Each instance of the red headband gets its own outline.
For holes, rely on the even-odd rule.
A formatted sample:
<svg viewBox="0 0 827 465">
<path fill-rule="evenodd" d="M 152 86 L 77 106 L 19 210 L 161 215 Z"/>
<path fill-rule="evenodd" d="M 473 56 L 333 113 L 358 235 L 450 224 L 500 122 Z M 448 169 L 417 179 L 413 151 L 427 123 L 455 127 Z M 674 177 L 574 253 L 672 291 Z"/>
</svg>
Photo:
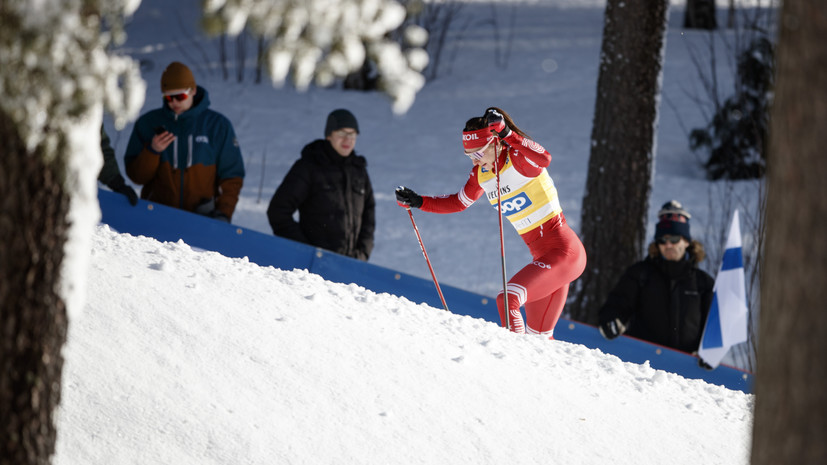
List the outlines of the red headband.
<svg viewBox="0 0 827 465">
<path fill-rule="evenodd" d="M 463 131 L 462 135 L 464 150 L 470 150 L 480 148 L 490 143 L 494 138 L 494 136 L 489 128 L 485 128 L 473 131 Z"/>
</svg>

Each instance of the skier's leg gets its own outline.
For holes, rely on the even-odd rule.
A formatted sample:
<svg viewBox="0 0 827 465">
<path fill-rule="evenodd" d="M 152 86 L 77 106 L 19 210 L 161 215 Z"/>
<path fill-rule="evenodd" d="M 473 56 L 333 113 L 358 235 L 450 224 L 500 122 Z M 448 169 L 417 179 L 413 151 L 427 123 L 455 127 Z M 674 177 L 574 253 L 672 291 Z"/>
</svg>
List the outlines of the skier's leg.
<svg viewBox="0 0 827 465">
<path fill-rule="evenodd" d="M 554 325 L 543 324 L 544 317 L 553 300 L 555 290 L 560 287 L 555 281 L 554 275 L 551 271 L 551 267 L 542 262 L 535 260 L 515 274 L 508 283 L 509 295 L 509 309 L 513 311 L 512 302 L 525 306 L 526 320 L 527 326 L 524 332 L 533 334 L 546 333 L 550 336 Z M 522 296 L 520 300 L 512 298 L 512 289 L 522 291 L 513 295 Z M 502 318 L 503 311 L 501 307 L 500 312 Z M 498 297 L 498 306 L 501 301 Z"/>
<path fill-rule="evenodd" d="M 526 289 L 517 283 L 512 281 L 507 284 L 508 296 L 508 304 L 509 312 L 511 316 L 510 321 L 510 328 L 512 332 L 519 333 L 525 333 L 524 324 L 520 308 L 523 304 L 527 296 Z M 501 326 L 506 327 L 504 314 L 505 315 L 503 299 L 503 292 L 501 291 L 497 297 L 497 304 L 501 322 Z"/>
<path fill-rule="evenodd" d="M 586 262 L 585 250 L 573 231 L 566 227 L 558 232 L 558 237 L 547 239 L 550 245 L 545 251 L 535 256 L 535 260 L 520 271 L 512 278 L 512 282 L 519 282 L 527 291 L 527 298 L 525 302 L 526 321 L 528 333 L 552 336 L 553 330 L 563 310 L 568 292 L 569 284 L 583 272 Z"/>
<path fill-rule="evenodd" d="M 526 318 L 528 325 L 528 332 L 552 334 L 553 329 L 561 314 L 566 300 L 569 284 L 580 276 L 585 267 L 586 261 L 585 250 L 576 235 L 566 224 L 542 240 L 532 243 L 530 248 L 535 259 L 514 275 L 507 284 L 509 309 L 511 316 L 512 330 L 521 333 L 525 331 L 522 317 L 519 308 L 526 305 Z M 505 326 L 503 298 L 502 292 L 498 295 L 497 302 L 502 325 Z"/>
<path fill-rule="evenodd" d="M 536 301 L 526 302 L 526 333 L 539 335 L 553 340 L 553 332 L 559 318 L 562 313 L 568 293 L 569 285 L 565 284 L 564 286 L 545 297 Z"/>
</svg>

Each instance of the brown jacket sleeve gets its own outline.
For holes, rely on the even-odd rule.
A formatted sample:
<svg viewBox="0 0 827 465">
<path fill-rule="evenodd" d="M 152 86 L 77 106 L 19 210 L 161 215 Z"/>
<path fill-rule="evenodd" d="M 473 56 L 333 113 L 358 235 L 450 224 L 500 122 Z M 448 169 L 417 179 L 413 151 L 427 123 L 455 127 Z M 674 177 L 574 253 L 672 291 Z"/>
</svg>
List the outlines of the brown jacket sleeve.
<svg viewBox="0 0 827 465">
<path fill-rule="evenodd" d="M 232 218 L 233 213 L 239 198 L 240 192 L 243 185 L 243 179 L 239 177 L 231 177 L 219 181 L 218 192 L 218 196 L 216 200 L 216 208 L 223 213 L 229 218 Z"/>
<path fill-rule="evenodd" d="M 160 164 L 160 155 L 145 147 L 132 162 L 127 164 L 126 168 L 126 172 L 128 176 L 134 183 L 143 185 L 148 183 L 155 178 Z"/>
</svg>

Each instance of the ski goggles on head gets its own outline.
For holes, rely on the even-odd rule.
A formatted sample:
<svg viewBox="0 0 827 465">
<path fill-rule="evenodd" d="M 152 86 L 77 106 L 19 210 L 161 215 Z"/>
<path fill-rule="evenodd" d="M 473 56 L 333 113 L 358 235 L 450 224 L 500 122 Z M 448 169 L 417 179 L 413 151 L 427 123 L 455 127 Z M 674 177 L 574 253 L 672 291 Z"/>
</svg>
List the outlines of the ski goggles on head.
<svg viewBox="0 0 827 465">
<path fill-rule="evenodd" d="M 463 131 L 462 135 L 463 141 L 463 146 L 466 151 L 471 150 L 484 150 L 484 148 L 493 141 L 495 137 L 487 127 L 482 129 L 473 131 Z"/>
</svg>

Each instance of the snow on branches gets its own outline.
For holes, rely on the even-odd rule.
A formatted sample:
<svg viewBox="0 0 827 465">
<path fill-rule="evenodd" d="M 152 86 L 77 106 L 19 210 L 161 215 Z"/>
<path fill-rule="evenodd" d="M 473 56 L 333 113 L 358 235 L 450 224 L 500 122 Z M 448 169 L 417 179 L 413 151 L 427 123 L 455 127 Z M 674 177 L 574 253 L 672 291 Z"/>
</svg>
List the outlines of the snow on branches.
<svg viewBox="0 0 827 465">
<path fill-rule="evenodd" d="M 64 219 L 69 225 L 60 266 L 59 292 L 70 315 L 83 310 L 91 236 L 91 231 L 100 219 L 96 182 L 103 160 L 100 144 L 102 109 L 109 110 L 119 128 L 137 116 L 144 102 L 146 89 L 137 64 L 129 57 L 109 55 L 108 47 L 122 43 L 125 37 L 123 19 L 137 10 L 140 0 L 0 0 L 0 113 L 5 121 L 10 121 L 26 147 L 2 153 L 7 157 L 41 157 L 36 161 L 59 178 L 60 192 L 68 196 L 70 208 L 66 213 L 55 206 L 53 222 L 62 223 Z M 27 179 L 14 179 L 19 184 L 2 186 L 13 192 L 27 191 Z M 46 251 L 35 249 L 32 254 L 45 255 Z"/>
<path fill-rule="evenodd" d="M 415 95 L 425 83 L 422 71 L 428 63 L 427 52 L 422 48 L 427 40 L 427 32 L 419 26 L 409 26 L 405 32 L 406 48 L 387 38 L 387 34 L 400 26 L 406 18 L 406 8 L 393 0 L 204 0 L 204 27 L 209 33 L 236 35 L 247 27 L 255 34 L 268 40 L 269 44 L 266 57 L 273 85 L 282 86 L 289 75 L 298 90 L 305 90 L 313 80 L 319 85 L 325 86 L 361 67 L 367 57 L 375 62 L 379 72 L 379 86 L 393 101 L 393 111 L 403 114 L 414 101 Z"/>
<path fill-rule="evenodd" d="M 101 104 L 112 113 L 119 128 L 137 115 L 144 101 L 145 86 L 136 63 L 128 57 L 108 55 L 107 46 L 123 42 L 123 17 L 133 14 L 140 0 L 34 0 L 3 2 L 0 11 L 4 17 L 0 35 L 0 107 L 17 125 L 29 151 L 41 145 L 47 157 L 56 155 L 67 126 L 86 116 L 88 111 Z"/>
</svg>

